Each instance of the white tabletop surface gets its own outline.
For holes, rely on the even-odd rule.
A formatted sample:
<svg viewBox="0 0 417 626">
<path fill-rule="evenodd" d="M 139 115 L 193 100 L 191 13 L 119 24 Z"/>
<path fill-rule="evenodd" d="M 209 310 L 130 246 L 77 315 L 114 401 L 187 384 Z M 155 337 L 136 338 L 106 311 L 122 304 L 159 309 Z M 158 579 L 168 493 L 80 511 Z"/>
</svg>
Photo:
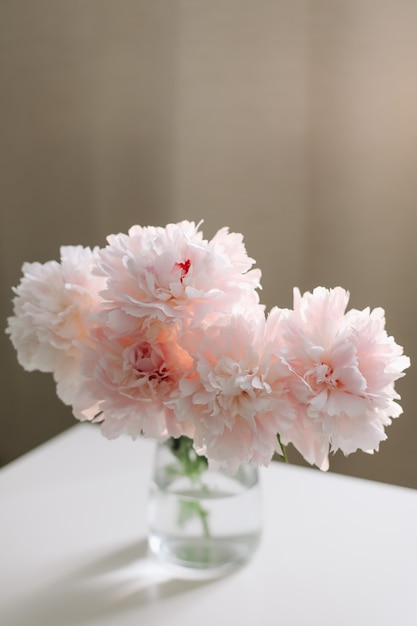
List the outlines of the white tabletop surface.
<svg viewBox="0 0 417 626">
<path fill-rule="evenodd" d="M 417 491 L 277 463 L 261 470 L 265 520 L 262 544 L 251 562 L 227 576 L 209 581 L 182 580 L 173 577 L 146 555 L 146 504 L 154 447 L 151 441 L 133 442 L 126 438 L 107 442 L 96 426 L 82 423 L 0 470 L 0 626 L 69 626 L 85 624 L 92 626 L 207 626 L 231 624 L 238 626 L 330 626 L 417 626 Z"/>
</svg>

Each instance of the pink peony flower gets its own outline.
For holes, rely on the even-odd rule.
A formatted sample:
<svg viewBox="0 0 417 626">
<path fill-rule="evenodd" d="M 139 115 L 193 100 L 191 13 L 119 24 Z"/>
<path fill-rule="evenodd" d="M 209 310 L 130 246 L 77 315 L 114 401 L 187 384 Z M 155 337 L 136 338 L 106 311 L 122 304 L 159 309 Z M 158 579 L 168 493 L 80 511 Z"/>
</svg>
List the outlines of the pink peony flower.
<svg viewBox="0 0 417 626">
<path fill-rule="evenodd" d="M 276 356 L 277 348 L 276 342 L 269 339 L 268 334 L 269 330 L 262 309 L 248 320 L 240 316 L 224 319 L 206 329 L 193 329 L 184 336 L 184 345 L 194 359 L 193 368 L 190 375 L 180 380 L 180 397 L 174 401 L 174 409 L 179 422 L 190 423 L 194 432 L 194 445 L 197 452 L 208 457 L 211 462 L 226 466 L 233 471 L 244 461 L 250 461 L 256 464 L 268 464 L 275 452 L 282 452 L 276 436 L 285 423 L 294 420 L 294 410 L 287 398 L 287 378 L 291 375 L 288 367 Z"/>
<path fill-rule="evenodd" d="M 207 456 L 211 464 L 225 466 L 233 471 L 244 461 L 266 465 L 275 453 L 283 453 L 281 445 L 293 444 L 308 462 L 327 470 L 329 453 L 340 449 L 345 455 L 360 449 L 372 453 L 386 437 L 385 428 L 402 412 L 394 385 L 410 363 L 400 346 L 386 333 L 383 309 L 346 310 L 350 294 L 339 287 L 330 290 L 319 287 L 302 295 L 294 289 L 294 310 L 274 308 L 265 319 L 264 307 L 259 302 L 260 272 L 246 253 L 242 235 L 222 229 L 208 242 L 194 222 L 185 221 L 162 228 L 134 226 L 127 233 L 108 236 L 108 244 L 103 250 L 71 246 L 62 247 L 60 262 L 24 263 L 21 282 L 14 290 L 14 314 L 8 318 L 7 329 L 21 365 L 28 371 L 37 370 L 53 373 L 59 398 L 73 407 L 74 414 L 79 420 L 101 421 L 103 434 L 111 439 L 125 433 L 135 438 L 141 435 L 160 439 L 185 435 L 192 438 L 196 453 Z"/>
<path fill-rule="evenodd" d="M 51 261 L 44 264 L 36 263 L 25 263 L 22 268 L 23 276 L 19 285 L 14 290 L 14 315 L 8 318 L 7 331 L 16 350 L 19 363 L 28 371 L 38 370 L 52 373 L 57 383 L 57 394 L 64 403 L 71 404 L 79 383 L 79 362 L 82 354 L 80 345 L 89 341 L 89 335 L 92 324 L 92 315 L 98 310 L 100 303 L 99 291 L 104 287 L 104 279 L 92 275 L 91 270 L 97 256 L 98 249 L 93 250 L 79 246 L 64 246 L 60 248 L 61 262 Z"/>
<path fill-rule="evenodd" d="M 382 309 L 345 312 L 349 298 L 349 293 L 339 287 L 330 290 L 319 287 L 311 293 L 307 292 L 302 297 L 298 289 L 294 289 L 294 311 L 284 311 L 280 319 L 280 331 L 284 342 L 282 355 L 294 375 L 290 386 L 297 412 L 297 418 L 291 426 L 280 433 L 285 444 L 291 442 L 309 462 L 317 465 L 322 469 L 328 469 L 328 452 L 340 449 L 347 455 L 359 449 L 366 451 L 377 450 L 380 442 L 386 438 L 384 427 L 391 423 L 391 419 L 399 416 L 403 410 L 396 401 L 399 397 L 394 388 L 394 382 L 403 375 L 403 370 L 409 366 L 409 358 L 403 355 L 402 348 L 386 333 L 384 313 Z"/>
<path fill-rule="evenodd" d="M 120 337 L 106 334 L 108 329 L 104 327 L 95 330 L 93 345 L 85 347 L 82 367 L 83 383 L 74 402 L 74 415 L 82 421 L 95 419 L 99 410 L 103 434 L 109 438 L 114 438 L 126 432 L 133 438 L 143 435 L 157 438 L 193 434 L 185 428 L 179 431 L 172 410 L 166 408 L 166 403 L 176 391 L 180 380 L 191 367 L 191 357 L 178 345 L 175 325 L 167 326 L 156 320 L 143 319 L 134 334 Z"/>
<path fill-rule="evenodd" d="M 120 333 L 133 331 L 137 318 L 149 317 L 168 322 L 180 321 L 182 325 L 199 324 L 204 320 L 208 323 L 220 315 L 240 307 L 247 310 L 260 304 L 256 290 L 260 285 L 260 270 L 251 269 L 254 260 L 248 257 L 240 234 L 230 233 L 225 227 L 217 233 L 210 242 L 203 240 L 201 233 L 193 222 L 184 221 L 177 224 L 169 224 L 165 228 L 133 226 L 127 234 L 119 234 L 108 237 L 108 246 L 100 252 L 97 272 L 106 278 L 108 287 L 102 294 L 107 303 L 109 324 Z"/>
</svg>

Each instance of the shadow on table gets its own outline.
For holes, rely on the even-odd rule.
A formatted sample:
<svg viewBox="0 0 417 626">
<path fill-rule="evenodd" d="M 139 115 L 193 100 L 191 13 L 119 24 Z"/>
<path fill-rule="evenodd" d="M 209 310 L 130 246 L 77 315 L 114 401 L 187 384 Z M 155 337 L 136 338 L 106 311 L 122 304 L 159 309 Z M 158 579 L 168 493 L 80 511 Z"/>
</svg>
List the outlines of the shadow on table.
<svg viewBox="0 0 417 626">
<path fill-rule="evenodd" d="M 6 626 L 72 626 L 81 623 L 95 622 L 102 623 L 99 620 L 136 609 L 143 605 L 161 601 L 171 596 L 188 593 L 217 579 L 181 579 L 171 574 L 152 557 L 148 555 L 146 540 L 127 546 L 79 569 L 39 592 L 32 598 L 22 598 L 22 605 L 11 608 Z"/>
</svg>

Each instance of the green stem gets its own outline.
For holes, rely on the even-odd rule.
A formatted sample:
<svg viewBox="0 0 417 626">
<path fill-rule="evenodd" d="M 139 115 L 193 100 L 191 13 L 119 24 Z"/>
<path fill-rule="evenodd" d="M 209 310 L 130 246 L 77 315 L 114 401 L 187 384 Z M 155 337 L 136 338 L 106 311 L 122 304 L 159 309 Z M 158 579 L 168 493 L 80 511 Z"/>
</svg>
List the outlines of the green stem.
<svg viewBox="0 0 417 626">
<path fill-rule="evenodd" d="M 282 442 L 279 433 L 277 433 L 277 439 L 281 450 L 283 462 L 288 463 L 288 459 L 286 451 L 286 448 Z"/>
<path fill-rule="evenodd" d="M 175 439 L 171 437 L 167 442 L 172 452 L 180 462 L 183 475 L 187 476 L 194 481 L 198 481 L 203 473 L 208 469 L 208 462 L 206 457 L 197 455 L 193 447 L 193 441 L 189 438 L 185 436 L 180 437 Z"/>
<path fill-rule="evenodd" d="M 209 539 L 211 535 L 210 532 L 208 521 L 208 517 L 209 515 L 207 511 L 202 507 L 200 503 L 198 503 L 199 505 L 199 515 L 202 523 L 204 535 L 206 539 Z"/>
<path fill-rule="evenodd" d="M 201 476 L 208 468 L 208 462 L 206 457 L 197 455 L 193 447 L 193 441 L 187 437 L 182 436 L 176 439 L 171 438 L 167 442 L 172 452 L 179 462 L 181 474 L 190 478 L 193 482 L 200 483 L 204 487 L 201 481 Z M 209 514 L 202 506 L 199 500 L 197 499 L 192 501 L 181 500 L 181 508 L 179 518 L 179 524 L 185 524 L 188 520 L 194 516 L 198 516 L 201 521 L 205 539 L 211 537 L 208 520 Z"/>
</svg>

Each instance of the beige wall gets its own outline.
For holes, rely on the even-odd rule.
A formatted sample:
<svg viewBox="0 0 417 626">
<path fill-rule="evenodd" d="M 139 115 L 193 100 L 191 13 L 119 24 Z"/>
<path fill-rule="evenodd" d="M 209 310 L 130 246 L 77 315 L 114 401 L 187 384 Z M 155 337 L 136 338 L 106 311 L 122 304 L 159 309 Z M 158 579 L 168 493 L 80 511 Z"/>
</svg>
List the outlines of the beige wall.
<svg viewBox="0 0 417 626">
<path fill-rule="evenodd" d="M 416 312 L 415 282 L 417 253 L 415 247 L 417 184 L 417 6 L 405 0 L 257 0 L 37 0 L 15 0 L 0 6 L 2 108 L 0 120 L 1 232 L 1 319 L 11 313 L 10 287 L 18 282 L 22 261 L 56 259 L 61 243 L 103 244 L 107 233 L 126 230 L 130 225 L 204 218 L 207 236 L 225 224 L 244 233 L 247 247 L 263 269 L 263 301 L 268 305 L 290 306 L 294 284 L 303 289 L 340 284 L 352 291 L 352 306 L 385 306 L 389 330 L 413 358 L 417 351 L 413 325 Z M 7 462 L 75 421 L 56 398 L 52 381 L 45 375 L 21 372 L 7 338 L 1 337 L 3 400 L 0 418 L 0 459 Z M 345 459 L 334 457 L 333 470 L 417 487 L 416 423 L 413 406 L 416 395 L 412 369 L 398 387 L 404 398 L 405 415 L 388 430 L 389 438 L 373 458 L 360 454 Z"/>
</svg>

